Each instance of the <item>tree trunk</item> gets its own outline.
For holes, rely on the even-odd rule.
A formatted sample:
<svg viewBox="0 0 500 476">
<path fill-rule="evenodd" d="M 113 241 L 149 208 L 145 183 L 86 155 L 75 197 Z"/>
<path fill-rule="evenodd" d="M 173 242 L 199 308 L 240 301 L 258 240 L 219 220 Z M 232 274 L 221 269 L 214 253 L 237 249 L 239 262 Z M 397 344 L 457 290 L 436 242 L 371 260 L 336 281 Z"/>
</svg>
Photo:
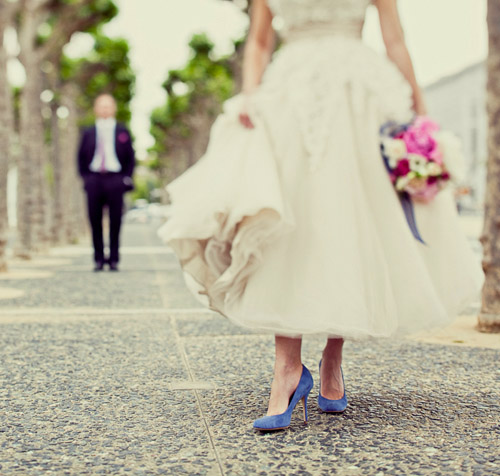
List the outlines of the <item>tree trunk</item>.
<svg viewBox="0 0 500 476">
<path fill-rule="evenodd" d="M 63 165 L 65 169 L 66 185 L 64 193 L 64 201 L 66 205 L 65 212 L 65 238 L 68 243 L 75 243 L 80 238 L 87 233 L 87 226 L 85 198 L 83 188 L 82 181 L 78 173 L 77 162 L 77 151 L 79 143 L 78 110 L 76 103 L 76 99 L 78 95 L 78 90 L 73 84 L 69 83 L 64 85 L 62 93 L 61 104 L 68 109 L 68 117 L 62 124 L 63 130 L 62 134 L 63 140 L 61 146 L 61 153 L 63 157 Z"/>
<path fill-rule="evenodd" d="M 18 239 L 15 252 L 17 256 L 28 259 L 31 258 L 31 253 L 33 249 L 34 235 L 34 203 L 36 194 L 34 188 L 36 173 L 36 167 L 38 166 L 36 144 L 37 139 L 36 134 L 36 129 L 32 129 L 31 126 L 33 121 L 30 117 L 33 107 L 30 101 L 33 102 L 33 88 L 33 80 L 29 79 L 28 72 L 34 68 L 26 68 L 27 74 L 27 80 L 21 96 L 20 119 L 20 136 L 22 151 L 19 158 L 18 169 Z"/>
<path fill-rule="evenodd" d="M 13 120 L 12 101 L 10 87 L 7 77 L 7 55 L 3 45 L 3 25 L 0 25 L 0 272 L 7 271 L 6 253 L 8 234 L 8 218 L 7 195 L 7 177 L 10 161 L 11 139 L 13 131 Z"/>
<path fill-rule="evenodd" d="M 62 151 L 63 147 L 62 143 L 63 139 L 61 132 L 62 126 L 57 113 L 59 105 L 57 101 L 53 101 L 51 105 L 51 161 L 53 172 L 52 203 L 52 211 L 51 244 L 65 244 L 65 239 L 64 235 L 65 229 L 65 203 L 67 203 L 67 197 L 64 197 L 66 181 L 64 165 L 63 161 L 64 157 Z"/>
<path fill-rule="evenodd" d="M 41 102 L 40 95 L 43 89 L 43 75 L 41 69 L 41 58 L 36 49 L 37 25 L 36 8 L 26 8 L 23 13 L 23 20 L 19 34 L 21 42 L 21 53 L 20 58 L 25 69 L 26 77 L 20 100 L 20 132 L 22 152 L 19 160 L 18 195 L 18 243 L 15 251 L 18 256 L 30 259 L 32 251 L 47 251 L 49 241 L 47 220 L 48 196 L 46 177 L 46 147 L 44 137 L 44 123 L 41 110 Z"/>
<path fill-rule="evenodd" d="M 47 179 L 47 147 L 45 141 L 45 127 L 41 109 L 42 105 L 40 97 L 43 90 L 43 75 L 40 69 L 39 61 L 32 63 L 26 69 L 27 80 L 25 86 L 26 94 L 22 93 L 22 98 L 26 103 L 26 109 L 29 113 L 24 122 L 26 127 L 23 131 L 24 150 L 30 149 L 29 155 L 34 168 L 33 181 L 32 185 L 34 194 L 34 200 L 31 212 L 31 221 L 33 229 L 33 240 L 31 250 L 37 252 L 45 252 L 49 249 L 50 238 L 49 195 Z M 28 127 L 30 132 L 26 133 Z"/>
<path fill-rule="evenodd" d="M 500 0 L 488 0 L 488 19 L 489 41 L 488 70 L 487 103 L 489 121 L 487 179 L 484 228 L 481 240 L 483 247 L 483 268 L 486 278 L 482 293 L 482 303 L 481 310 L 478 320 L 478 330 L 485 332 L 500 332 Z"/>
</svg>

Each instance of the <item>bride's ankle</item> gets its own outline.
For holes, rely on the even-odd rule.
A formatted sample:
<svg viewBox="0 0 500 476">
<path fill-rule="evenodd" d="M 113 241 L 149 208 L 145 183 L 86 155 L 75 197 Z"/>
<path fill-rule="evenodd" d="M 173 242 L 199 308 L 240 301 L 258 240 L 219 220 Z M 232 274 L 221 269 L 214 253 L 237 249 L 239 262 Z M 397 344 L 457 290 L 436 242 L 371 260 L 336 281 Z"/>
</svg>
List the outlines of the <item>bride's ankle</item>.
<svg viewBox="0 0 500 476">
<path fill-rule="evenodd" d="M 267 415 L 272 415 L 279 414 L 285 411 L 288 406 L 290 397 L 295 390 L 300 380 L 302 372 L 302 364 L 286 363 L 279 362 L 275 365 L 273 381 L 271 387 L 271 391 Z"/>
<path fill-rule="evenodd" d="M 341 356 L 328 354 L 323 353 L 321 366 L 324 370 L 328 369 L 330 371 L 340 370 L 342 364 L 342 360 Z"/>
<path fill-rule="evenodd" d="M 298 373 L 302 373 L 302 364 L 299 360 L 299 362 L 276 362 L 274 368 L 274 372 L 275 376 L 284 376 L 293 375 Z"/>
</svg>

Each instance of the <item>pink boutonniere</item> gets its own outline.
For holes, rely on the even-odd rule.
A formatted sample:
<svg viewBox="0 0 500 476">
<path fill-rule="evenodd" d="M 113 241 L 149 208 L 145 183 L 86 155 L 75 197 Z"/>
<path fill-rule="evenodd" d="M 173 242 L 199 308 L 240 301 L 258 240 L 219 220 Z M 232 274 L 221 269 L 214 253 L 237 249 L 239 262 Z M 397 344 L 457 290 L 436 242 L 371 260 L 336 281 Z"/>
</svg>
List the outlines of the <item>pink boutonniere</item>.
<svg viewBox="0 0 500 476">
<path fill-rule="evenodd" d="M 120 143 L 124 143 L 128 141 L 129 140 L 129 136 L 128 133 L 124 132 L 120 132 L 118 136 L 118 140 Z"/>
</svg>

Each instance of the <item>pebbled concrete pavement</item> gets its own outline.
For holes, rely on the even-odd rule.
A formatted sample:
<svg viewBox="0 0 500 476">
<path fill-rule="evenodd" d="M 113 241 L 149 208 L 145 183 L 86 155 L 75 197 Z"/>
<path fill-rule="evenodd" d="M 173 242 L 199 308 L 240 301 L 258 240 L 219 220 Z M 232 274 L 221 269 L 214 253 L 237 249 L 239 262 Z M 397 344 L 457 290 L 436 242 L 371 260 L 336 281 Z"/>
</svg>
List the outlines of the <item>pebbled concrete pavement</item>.
<svg viewBox="0 0 500 476">
<path fill-rule="evenodd" d="M 350 407 L 342 416 L 324 415 L 317 410 L 318 366 L 323 340 L 310 337 L 304 341 L 304 362 L 314 375 L 315 387 L 309 400 L 310 424 L 301 423 L 299 410 L 294 413 L 291 430 L 263 435 L 252 431 L 252 421 L 265 413 L 273 362 L 273 338 L 238 329 L 221 317 L 204 311 L 186 291 L 174 256 L 157 241 L 153 226 L 146 224 L 125 224 L 122 270 L 118 273 L 92 273 L 88 247 L 78 246 L 58 249 L 31 264 L 13 263 L 17 270 L 51 272 L 26 279 L 2 279 L 0 286 L 20 291 L 21 295 L 0 300 L 0 475 L 197 475 L 328 475 L 332 474 L 351 475 L 500 475 L 500 381 L 500 350 L 477 347 L 388 340 L 346 343 L 344 369 Z"/>
</svg>

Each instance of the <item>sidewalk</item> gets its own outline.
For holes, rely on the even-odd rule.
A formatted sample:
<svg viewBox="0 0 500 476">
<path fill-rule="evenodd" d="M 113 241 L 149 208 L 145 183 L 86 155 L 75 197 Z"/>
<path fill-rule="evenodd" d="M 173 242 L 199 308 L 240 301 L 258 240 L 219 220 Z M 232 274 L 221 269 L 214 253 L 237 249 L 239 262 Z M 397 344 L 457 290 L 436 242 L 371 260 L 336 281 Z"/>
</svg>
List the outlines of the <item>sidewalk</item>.
<svg viewBox="0 0 500 476">
<path fill-rule="evenodd" d="M 206 311 L 186 292 L 174 255 L 156 239 L 153 227 L 145 224 L 125 224 L 122 266 L 119 273 L 92 273 L 88 246 L 60 248 L 30 264 L 18 263 L 9 278 L 0 281 L 0 475 L 286 475 L 420 475 L 500 475 L 500 383 L 500 350 L 457 343 L 450 345 L 388 340 L 346 343 L 344 366 L 349 407 L 342 416 L 323 414 L 317 410 L 318 364 L 323 343 L 321 338 L 304 339 L 304 362 L 314 375 L 315 387 L 309 401 L 309 425 L 303 425 L 296 410 L 290 431 L 261 435 L 252 430 L 252 421 L 265 413 L 273 362 L 273 340 L 271 336 L 246 333 L 219 316 Z M 4 289 L 16 291 L 19 296 L 3 294 Z"/>
</svg>

